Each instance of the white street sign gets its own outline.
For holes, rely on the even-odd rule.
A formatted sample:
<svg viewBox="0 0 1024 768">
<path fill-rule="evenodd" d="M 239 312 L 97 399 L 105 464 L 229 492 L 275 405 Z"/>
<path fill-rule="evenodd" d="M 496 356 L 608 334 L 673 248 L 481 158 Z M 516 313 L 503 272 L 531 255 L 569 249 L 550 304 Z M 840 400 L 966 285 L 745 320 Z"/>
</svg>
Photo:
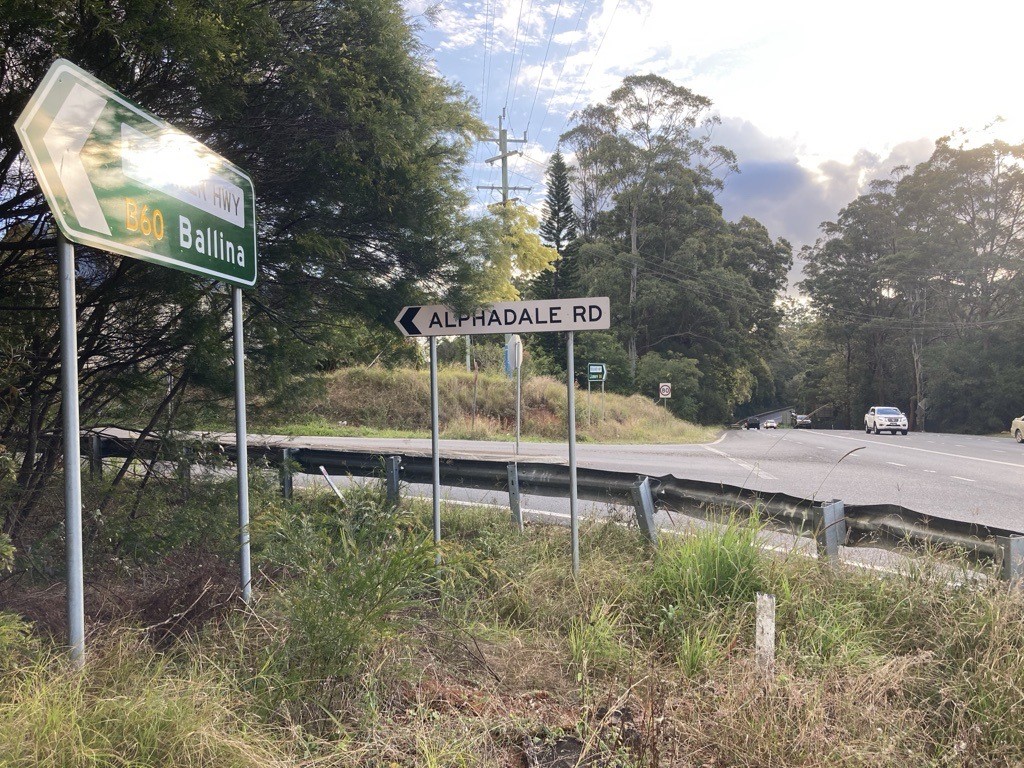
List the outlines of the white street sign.
<svg viewBox="0 0 1024 768">
<path fill-rule="evenodd" d="M 671 398 L 672 387 L 671 383 L 659 383 L 659 397 L 665 399 Z"/>
<path fill-rule="evenodd" d="M 485 307 L 463 312 L 441 305 L 405 307 L 394 321 L 396 325 L 406 337 L 419 337 L 603 330 L 610 329 L 610 306 L 608 297 L 508 302 L 498 302 Z"/>
</svg>

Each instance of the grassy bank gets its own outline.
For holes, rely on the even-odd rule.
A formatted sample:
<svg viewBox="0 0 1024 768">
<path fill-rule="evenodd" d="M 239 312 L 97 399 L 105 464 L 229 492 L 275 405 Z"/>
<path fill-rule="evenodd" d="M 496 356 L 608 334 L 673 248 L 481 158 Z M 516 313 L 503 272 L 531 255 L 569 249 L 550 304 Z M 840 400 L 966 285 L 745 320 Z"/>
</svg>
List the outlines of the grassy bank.
<svg viewBox="0 0 1024 768">
<path fill-rule="evenodd" d="M 332 373 L 304 400 L 301 410 L 255 413 L 253 428 L 277 433 L 350 436 L 429 437 L 430 421 L 429 373 L 410 369 L 352 368 Z M 576 395 L 577 436 L 583 441 L 631 443 L 689 443 L 713 440 L 717 430 L 678 420 L 648 398 L 580 391 Z M 439 415 L 442 434 L 446 438 L 514 440 L 515 383 L 504 376 L 481 374 L 477 376 L 457 367 L 439 371 Z M 567 395 L 565 384 L 546 377 L 533 377 L 523 382 L 522 433 L 524 440 L 558 441 L 566 438 Z"/>
<path fill-rule="evenodd" d="M 169 579 L 201 569 L 205 559 L 183 531 L 170 552 L 153 549 L 148 565 L 126 559 L 91 563 L 89 584 L 121 592 L 123 613 L 90 619 L 89 664 L 84 674 L 68 669 L 59 648 L 9 614 L 0 615 L 0 765 L 235 766 L 822 766 L 1008 766 L 1024 761 L 1024 597 L 995 581 L 969 587 L 948 585 L 948 561 L 939 572 L 926 563 L 886 576 L 765 553 L 755 525 L 737 520 L 648 548 L 634 529 L 604 522 L 583 526 L 579 577 L 570 575 L 567 530 L 529 525 L 524 536 L 511 531 L 506 516 L 458 507 L 443 510 L 442 565 L 435 566 L 427 510 L 418 504 L 389 511 L 376 491 L 352 489 L 343 503 L 328 495 L 309 495 L 287 504 L 257 489 L 252 510 L 257 601 L 245 610 L 230 599 L 202 601 L 235 578 L 231 569 L 204 571 L 198 597 Z M 771 592 L 778 600 L 777 669 L 767 676 L 753 664 L 754 602 L 757 592 Z M 193 486 L 192 506 L 205 500 L 209 517 L 231 519 L 234 510 L 217 485 Z M 195 526 L 191 513 L 180 519 L 169 497 L 160 527 Z M 164 617 L 142 610 L 154 603 L 142 584 L 165 596 Z M 108 521 L 90 523 L 91 541 L 102 541 Z"/>
</svg>

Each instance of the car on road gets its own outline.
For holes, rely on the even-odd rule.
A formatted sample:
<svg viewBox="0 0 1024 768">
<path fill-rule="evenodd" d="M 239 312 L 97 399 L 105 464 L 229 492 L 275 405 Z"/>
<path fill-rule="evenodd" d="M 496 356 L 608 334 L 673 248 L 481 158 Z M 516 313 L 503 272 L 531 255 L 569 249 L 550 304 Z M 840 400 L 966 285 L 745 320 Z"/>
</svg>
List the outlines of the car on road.
<svg viewBox="0 0 1024 768">
<path fill-rule="evenodd" d="M 778 425 L 774 419 L 768 419 L 763 422 L 761 426 L 765 429 L 776 429 Z"/>
<path fill-rule="evenodd" d="M 888 431 L 895 435 L 898 431 L 904 435 L 908 434 L 908 421 L 906 415 L 897 408 L 886 406 L 872 406 L 864 417 L 864 427 L 866 433 L 879 434 L 883 431 Z"/>
<path fill-rule="evenodd" d="M 805 428 L 810 429 L 812 426 L 812 421 L 809 415 L 805 415 L 797 414 L 794 419 L 794 428 Z"/>
<path fill-rule="evenodd" d="M 1024 416 L 1016 418 L 1012 421 L 1010 431 L 1017 443 L 1024 443 Z"/>
<path fill-rule="evenodd" d="M 744 422 L 744 429 L 757 429 L 759 430 L 761 426 L 760 421 L 757 416 L 751 416 L 746 418 Z"/>
</svg>

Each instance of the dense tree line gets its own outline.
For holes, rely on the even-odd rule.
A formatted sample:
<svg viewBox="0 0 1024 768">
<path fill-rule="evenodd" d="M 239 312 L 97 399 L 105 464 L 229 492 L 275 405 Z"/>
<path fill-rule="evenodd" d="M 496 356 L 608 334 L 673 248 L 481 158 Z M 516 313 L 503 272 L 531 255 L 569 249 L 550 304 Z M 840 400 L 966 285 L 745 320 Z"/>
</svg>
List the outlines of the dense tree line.
<svg viewBox="0 0 1024 768">
<path fill-rule="evenodd" d="M 21 495 L 3 506 L 3 530 L 17 532 L 59 461 L 58 443 L 44 439 L 59 429 L 59 363 L 54 229 L 44 201 L 15 136 L 13 123 L 54 58 L 70 59 L 249 172 L 256 186 L 259 230 L 259 276 L 255 289 L 245 292 L 250 382 L 259 395 L 285 385 L 294 373 L 345 362 L 367 361 L 402 348 L 377 330 L 393 318 L 398 307 L 427 293 L 456 302 L 475 291 L 506 293 L 519 236 L 505 232 L 505 215 L 469 221 L 461 174 L 468 152 L 481 130 L 463 93 L 434 73 L 399 0 L 155 0 L 55 0 L 44 3 L 4 0 L 0 4 L 0 444 L 18 452 L 17 482 Z M 195 392 L 230 393 L 229 301 L 223 287 L 191 275 L 77 247 L 82 418 L 85 424 L 103 418 L 114 403 L 128 404 L 142 423 L 158 424 Z"/>
<path fill-rule="evenodd" d="M 793 356 L 779 355 L 780 367 L 788 378 L 788 393 L 808 408 L 824 407 L 838 425 L 860 427 L 865 409 L 878 404 L 895 405 L 907 411 L 913 428 L 940 431 L 1005 431 L 1010 419 L 1021 414 L 1024 390 L 1024 146 L 995 142 L 977 148 L 956 147 L 949 138 L 940 140 L 931 158 L 914 169 L 898 168 L 891 179 L 873 182 L 871 189 L 841 211 L 836 221 L 824 224 L 819 242 L 806 250 L 806 278 L 801 285 L 810 300 L 810 311 L 795 314 L 784 330 Z"/>
<path fill-rule="evenodd" d="M 655 398 L 659 381 L 673 383 L 673 397 L 668 406 L 678 415 L 711 424 L 731 419 L 736 406 L 776 387 L 768 361 L 782 314 L 777 304 L 791 261 L 791 247 L 783 240 L 773 240 L 761 224 L 746 216 L 737 223 L 726 221 L 714 196 L 737 163 L 731 151 L 712 142 L 714 121 L 709 100 L 654 74 L 627 77 L 604 103 L 588 106 L 575 117 L 575 125 L 561 139 L 572 160 L 570 168 L 558 153 L 551 162 L 542 235 L 562 256 L 555 274 L 538 279 L 533 289 L 537 297 L 573 293 L 611 296 L 613 319 L 610 332 L 581 334 L 576 346 L 581 367 L 588 361 L 608 363 L 610 388 L 625 392 L 637 391 Z M 576 201 L 569 200 L 570 184 Z"/>
</svg>

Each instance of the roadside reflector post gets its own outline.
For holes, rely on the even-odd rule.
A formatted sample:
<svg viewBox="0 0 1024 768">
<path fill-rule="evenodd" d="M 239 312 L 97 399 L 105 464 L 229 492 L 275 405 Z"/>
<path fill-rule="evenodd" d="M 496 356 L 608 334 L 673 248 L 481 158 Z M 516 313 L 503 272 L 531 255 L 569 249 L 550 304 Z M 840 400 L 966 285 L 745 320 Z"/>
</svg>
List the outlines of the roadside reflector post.
<svg viewBox="0 0 1024 768">
<path fill-rule="evenodd" d="M 92 433 L 89 437 L 89 444 L 90 448 L 89 461 L 90 478 L 94 480 L 98 480 L 102 479 L 103 471 L 103 452 L 102 437 L 98 434 Z"/>
<path fill-rule="evenodd" d="M 437 336 L 431 336 L 429 340 L 430 368 L 431 427 L 432 471 L 432 511 L 435 549 L 437 548 L 435 555 L 435 564 L 440 564 L 440 554 L 439 547 L 441 539 L 440 500 L 440 471 L 439 448 L 438 387 L 437 360 Z"/>
<path fill-rule="evenodd" d="M 644 477 L 635 482 L 632 486 L 632 492 L 638 525 L 641 531 L 651 544 L 658 545 L 658 535 L 654 520 L 655 506 L 649 477 Z"/>
<path fill-rule="evenodd" d="M 845 517 L 844 503 L 838 499 L 814 507 L 815 534 L 818 556 L 833 561 L 839 561 L 839 547 L 846 544 L 847 532 Z"/>
<path fill-rule="evenodd" d="M 521 534 L 524 530 L 524 525 L 521 508 L 519 484 L 518 471 L 518 467 L 517 463 L 513 462 L 507 465 L 508 484 L 509 502 L 512 515 L 512 522 Z"/>
<path fill-rule="evenodd" d="M 62 233 L 57 231 L 57 246 L 59 294 L 63 434 L 65 487 L 64 493 L 67 579 L 67 599 L 70 653 L 73 664 L 80 669 L 85 665 L 84 616 L 84 590 L 82 532 L 81 452 L 79 404 L 76 294 L 74 248 Z"/>
<path fill-rule="evenodd" d="M 387 505 L 391 508 L 396 508 L 400 502 L 400 482 L 401 456 L 388 456 L 385 461 L 385 466 L 386 476 L 385 481 Z"/>
<path fill-rule="evenodd" d="M 774 595 L 757 593 L 756 598 L 755 643 L 755 661 L 758 668 L 765 676 L 773 675 L 775 663 L 775 618 L 776 608 Z"/>
<path fill-rule="evenodd" d="M 1001 575 L 1003 579 L 1013 584 L 1019 584 L 1024 573 L 1024 535 L 1004 536 L 997 537 L 997 542 L 1002 552 Z"/>
<path fill-rule="evenodd" d="M 281 463 L 279 476 L 282 499 L 291 500 L 293 495 L 293 476 L 292 469 L 293 451 L 289 448 L 283 448 L 281 451 Z"/>
<path fill-rule="evenodd" d="M 181 455 L 178 461 L 178 465 L 177 472 L 179 479 L 186 487 L 190 485 L 191 481 L 191 467 L 194 456 L 194 452 L 192 446 L 184 446 L 181 451 Z"/>
<path fill-rule="evenodd" d="M 571 547 L 572 551 L 572 573 L 577 575 L 579 568 L 579 528 L 577 494 L 576 435 L 575 400 L 574 332 L 570 330 L 567 334 L 567 403 L 569 474 Z"/>
<path fill-rule="evenodd" d="M 241 288 L 232 287 L 233 348 L 234 354 L 235 388 L 235 406 L 238 500 L 240 576 L 240 583 L 243 601 L 247 604 L 251 601 L 251 581 L 247 447 L 246 400 L 245 387 L 242 297 Z"/>
</svg>

